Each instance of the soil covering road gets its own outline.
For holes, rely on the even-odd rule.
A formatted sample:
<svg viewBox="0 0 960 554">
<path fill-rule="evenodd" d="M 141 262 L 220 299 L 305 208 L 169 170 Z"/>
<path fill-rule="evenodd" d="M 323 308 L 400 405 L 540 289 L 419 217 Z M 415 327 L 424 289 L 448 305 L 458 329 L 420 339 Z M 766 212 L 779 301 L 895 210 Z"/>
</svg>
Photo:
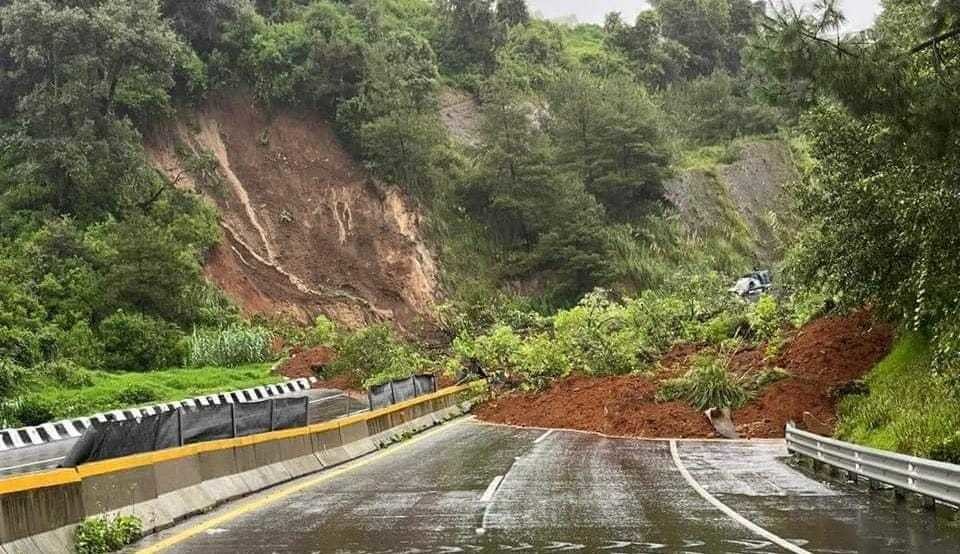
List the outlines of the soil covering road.
<svg viewBox="0 0 960 554">
<path fill-rule="evenodd" d="M 563 551 L 639 553 L 684 552 L 695 554 L 786 552 L 785 543 L 795 552 L 894 553 L 956 553 L 960 547 L 960 531 L 925 512 L 915 512 L 856 491 L 825 485 L 787 466 L 782 441 L 681 442 L 608 439 L 591 434 L 520 429 L 461 420 L 360 461 L 226 507 L 144 540 L 138 547 L 164 546 L 157 551 L 191 553 L 234 552 L 442 553 L 467 552 L 540 552 Z M 704 498 L 704 492 L 781 542 L 766 540 Z M 695 489 L 679 468 L 683 467 L 702 490 Z"/>
<path fill-rule="evenodd" d="M 840 388 L 863 376 L 890 351 L 893 335 L 891 327 L 875 321 L 867 311 L 848 316 L 822 318 L 791 334 L 780 355 L 765 361 L 766 345 L 740 350 L 732 356 L 731 372 L 740 373 L 771 367 L 783 368 L 790 376 L 764 388 L 733 415 L 738 431 L 746 438 L 768 438 L 783 437 L 786 423 L 791 420 L 803 426 L 805 412 L 827 425 L 835 424 Z M 655 396 L 660 381 L 682 374 L 703 345 L 680 345 L 664 358 L 654 376 L 595 377 L 575 375 L 557 383 L 543 393 L 515 393 L 499 397 L 474 411 L 484 421 L 531 427 L 577 429 L 615 436 L 657 438 L 713 438 L 715 433 L 703 414 L 682 402 L 656 403 Z"/>
</svg>

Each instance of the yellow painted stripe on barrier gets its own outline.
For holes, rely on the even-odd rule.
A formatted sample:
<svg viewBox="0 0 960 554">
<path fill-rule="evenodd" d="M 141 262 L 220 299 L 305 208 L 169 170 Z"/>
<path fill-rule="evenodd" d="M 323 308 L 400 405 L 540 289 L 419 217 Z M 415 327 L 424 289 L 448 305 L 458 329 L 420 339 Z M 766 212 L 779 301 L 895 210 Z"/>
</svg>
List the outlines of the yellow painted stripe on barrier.
<svg viewBox="0 0 960 554">
<path fill-rule="evenodd" d="M 134 469 L 189 457 L 200 453 L 217 451 L 308 435 L 314 433 L 332 430 L 377 418 L 441 398 L 461 393 L 470 389 L 471 385 L 462 385 L 444 389 L 435 393 L 419 397 L 372 412 L 363 413 L 346 418 L 300 428 L 277 431 L 244 437 L 212 441 L 86 464 L 82 465 L 75 469 L 63 470 L 55 470 L 0 480 L 0 494 L 7 492 L 15 492 L 78 481 L 85 477 L 90 477 Z M 75 476 L 73 481 L 57 481 L 64 478 L 60 473 L 65 470 Z M 30 486 L 32 482 L 45 483 L 45 476 L 50 476 L 50 484 Z M 34 482 L 29 478 L 37 478 Z"/>
<path fill-rule="evenodd" d="M 325 471 L 316 477 L 288 486 L 262 497 L 242 502 L 239 506 L 221 515 L 210 518 L 156 543 L 139 550 L 138 554 L 155 554 L 161 552 L 209 530 L 225 524 L 238 518 L 276 503 L 296 493 L 313 487 L 349 472 L 368 465 L 386 457 L 393 455 L 433 435 L 447 430 L 469 420 L 464 418 L 420 435 L 414 438 L 367 457 L 361 458 L 339 468 Z"/>
<path fill-rule="evenodd" d="M 58 469 L 39 473 L 29 474 L 7 478 L 0 482 L 0 494 L 7 494 L 50 487 L 71 484 L 80 483 L 81 479 L 78 473 L 75 469 Z"/>
</svg>

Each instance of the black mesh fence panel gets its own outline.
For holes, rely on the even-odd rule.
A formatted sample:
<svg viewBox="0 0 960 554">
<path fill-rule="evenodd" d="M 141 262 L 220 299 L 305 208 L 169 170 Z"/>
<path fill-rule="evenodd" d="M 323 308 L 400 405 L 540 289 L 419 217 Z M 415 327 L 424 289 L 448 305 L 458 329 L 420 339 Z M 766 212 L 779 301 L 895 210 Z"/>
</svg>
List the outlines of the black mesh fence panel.
<svg viewBox="0 0 960 554">
<path fill-rule="evenodd" d="M 257 403 L 234 404 L 237 424 L 237 432 L 238 436 L 248 436 L 271 431 L 272 421 L 271 406 L 271 402 L 261 402 Z"/>
<path fill-rule="evenodd" d="M 371 411 L 389 406 L 394 403 L 391 383 L 368 388 L 368 397 Z"/>
<path fill-rule="evenodd" d="M 414 378 L 412 377 L 407 379 L 395 381 L 393 382 L 394 396 L 394 401 L 398 403 L 414 398 L 417 394 L 416 391 Z"/>
<path fill-rule="evenodd" d="M 273 419 L 273 430 L 280 430 L 289 429 L 306 426 L 308 424 L 309 400 L 305 396 L 304 398 L 282 398 L 274 400 Z"/>
<path fill-rule="evenodd" d="M 247 436 L 277 430 L 303 427 L 308 424 L 309 399 L 305 397 L 295 398 L 282 398 L 253 403 L 240 403 L 180 408 L 135 420 L 116 422 L 95 422 L 78 441 L 62 463 L 61 467 L 74 467 L 86 463 L 176 447 L 182 445 L 241 436 Z"/>
<path fill-rule="evenodd" d="M 153 451 L 157 449 L 166 447 L 167 434 L 159 432 L 171 424 L 176 428 L 177 422 L 177 412 L 164 412 L 157 415 L 146 417 L 140 420 L 133 420 L 109 422 L 95 422 L 74 446 L 61 465 L 65 467 L 74 467 L 83 463 L 109 459 Z M 178 445 L 178 435 L 174 434 L 174 446 Z"/>
<path fill-rule="evenodd" d="M 234 405 L 226 404 L 182 409 L 182 420 L 183 440 L 184 444 L 191 444 L 234 437 L 232 410 Z"/>
<path fill-rule="evenodd" d="M 435 375 L 418 375 L 408 378 L 381 385 L 368 388 L 369 409 L 374 410 L 382 408 L 420 396 L 432 393 L 437 391 L 437 381 Z"/>
<path fill-rule="evenodd" d="M 432 375 L 418 375 L 413 377 L 417 396 L 433 393 L 437 391 L 437 383 L 436 376 Z"/>
</svg>

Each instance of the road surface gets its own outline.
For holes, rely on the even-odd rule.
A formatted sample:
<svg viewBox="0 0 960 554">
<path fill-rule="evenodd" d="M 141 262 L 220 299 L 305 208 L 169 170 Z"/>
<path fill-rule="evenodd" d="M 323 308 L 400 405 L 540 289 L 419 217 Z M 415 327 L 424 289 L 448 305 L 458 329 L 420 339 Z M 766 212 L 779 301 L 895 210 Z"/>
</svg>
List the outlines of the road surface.
<svg viewBox="0 0 960 554">
<path fill-rule="evenodd" d="M 0 452 L 0 476 L 34 472 L 57 467 L 79 439 L 70 438 L 64 440 Z M 310 397 L 309 414 L 309 422 L 314 423 L 327 421 L 367 409 L 367 404 L 347 396 L 341 391 L 333 389 L 314 389 L 306 393 Z M 290 397 L 303 396 L 301 394 Z"/>
<path fill-rule="evenodd" d="M 483 424 L 467 419 L 453 423 L 337 469 L 306 478 L 225 507 L 144 540 L 134 551 L 189 553 L 327 552 L 354 553 L 552 552 L 557 551 L 605 552 L 760 553 L 789 552 L 841 553 L 955 553 L 960 551 L 960 530 L 927 512 L 918 512 L 852 490 L 822 484 L 785 465 L 783 442 L 712 442 L 616 440 L 580 433 L 525 430 Z"/>
</svg>

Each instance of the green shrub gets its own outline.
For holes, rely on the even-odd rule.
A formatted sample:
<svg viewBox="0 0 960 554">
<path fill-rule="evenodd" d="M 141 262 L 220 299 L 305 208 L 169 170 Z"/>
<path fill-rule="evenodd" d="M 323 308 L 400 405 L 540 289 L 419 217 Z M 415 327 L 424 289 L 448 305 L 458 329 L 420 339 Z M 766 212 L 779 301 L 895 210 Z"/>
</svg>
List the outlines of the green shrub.
<svg viewBox="0 0 960 554">
<path fill-rule="evenodd" d="M 318 346 L 335 347 L 338 335 L 336 324 L 324 315 L 319 315 L 316 319 L 310 332 L 309 341 L 311 346 Z"/>
<path fill-rule="evenodd" d="M 527 339 L 520 347 L 516 354 L 516 364 L 523 379 L 524 388 L 539 390 L 548 386 L 553 380 L 567 376 L 572 371 L 569 359 L 559 344 L 551 336 L 544 334 L 539 334 Z"/>
<path fill-rule="evenodd" d="M 104 365 L 106 369 L 132 371 L 146 371 L 179 365 L 183 360 L 182 333 L 173 325 L 142 314 L 118 311 L 99 324 L 98 333 L 104 346 Z"/>
<path fill-rule="evenodd" d="M 701 356 L 694 361 L 694 366 L 684 377 L 665 381 L 657 393 L 657 401 L 684 400 L 702 411 L 711 408 L 736 408 L 742 406 L 748 398 L 747 392 L 739 381 L 731 376 L 725 364 L 713 356 Z"/>
<path fill-rule="evenodd" d="M 116 396 L 116 401 L 126 407 L 148 404 L 160 400 L 160 395 L 152 388 L 146 385 L 139 384 L 129 386 L 121 390 Z"/>
<path fill-rule="evenodd" d="M 897 341 L 892 352 L 867 375 L 866 380 L 870 393 L 865 395 L 847 396 L 839 404 L 838 438 L 873 447 L 917 456 L 949 458 L 956 441 L 955 437 L 960 431 L 960 414 L 957 410 L 957 396 L 948 380 L 933 371 L 933 351 L 927 339 L 918 334 L 905 334 Z"/>
<path fill-rule="evenodd" d="M 597 291 L 586 296 L 577 307 L 558 313 L 554 319 L 555 336 L 569 360 L 578 369 L 597 375 L 612 375 L 629 373 L 640 368 L 640 356 L 644 345 L 648 343 L 637 329 L 628 325 L 626 309 L 621 304 L 612 302 L 604 291 Z"/>
<path fill-rule="evenodd" d="M 110 519 L 103 517 L 91 518 L 86 520 L 78 526 L 75 532 L 75 546 L 77 554 L 103 554 L 118 551 L 135 542 L 142 536 L 143 527 L 140 518 L 132 516 L 120 516 Z"/>
<path fill-rule="evenodd" d="M 0 398 L 5 398 L 13 394 L 22 383 L 26 373 L 25 369 L 8 359 L 0 358 Z"/>
<path fill-rule="evenodd" d="M 64 335 L 60 342 L 60 358 L 71 360 L 84 367 L 94 369 L 102 368 L 103 362 L 103 347 L 99 339 L 86 321 L 79 321 Z"/>
<path fill-rule="evenodd" d="M 377 325 L 362 329 L 352 333 L 343 332 L 338 334 L 335 346 L 338 356 L 329 369 L 334 375 L 346 372 L 352 373 L 355 382 L 368 387 L 426 371 L 430 364 L 428 359 L 411 346 L 396 339 L 388 325 Z"/>
<path fill-rule="evenodd" d="M 271 356 L 271 348 L 272 334 L 263 327 L 234 326 L 218 329 L 196 329 L 187 339 L 185 366 L 191 367 L 206 367 L 210 366 L 235 367 L 247 364 L 268 361 Z"/>
<path fill-rule="evenodd" d="M 954 464 L 960 464 L 960 430 L 952 436 L 945 439 L 932 449 L 931 454 L 931 458 L 938 461 Z"/>
<path fill-rule="evenodd" d="M 805 289 L 790 295 L 789 316 L 790 321 L 795 327 L 799 328 L 804 326 L 815 319 L 824 315 L 827 313 L 832 302 L 832 298 L 828 294 L 813 290 Z"/>
<path fill-rule="evenodd" d="M 730 339 L 738 338 L 741 334 L 743 329 L 749 325 L 745 319 L 737 314 L 722 314 L 711 319 L 701 326 L 698 333 L 698 339 L 712 345 L 719 345 Z"/>
<path fill-rule="evenodd" d="M 752 307 L 748 315 L 748 319 L 755 338 L 761 341 L 766 341 L 771 339 L 782 329 L 782 323 L 779 306 L 775 298 L 769 295 L 763 295 Z"/>
<path fill-rule="evenodd" d="M 21 399 L 13 404 L 12 417 L 23 426 L 34 426 L 49 422 L 56 418 L 54 409 L 46 402 L 41 398 L 29 396 Z"/>
<path fill-rule="evenodd" d="M 59 361 L 49 362 L 37 367 L 38 372 L 61 387 L 71 389 L 79 389 L 93 385 L 94 381 L 92 372 L 80 366 L 76 363 L 70 360 L 57 360 Z"/>
</svg>

